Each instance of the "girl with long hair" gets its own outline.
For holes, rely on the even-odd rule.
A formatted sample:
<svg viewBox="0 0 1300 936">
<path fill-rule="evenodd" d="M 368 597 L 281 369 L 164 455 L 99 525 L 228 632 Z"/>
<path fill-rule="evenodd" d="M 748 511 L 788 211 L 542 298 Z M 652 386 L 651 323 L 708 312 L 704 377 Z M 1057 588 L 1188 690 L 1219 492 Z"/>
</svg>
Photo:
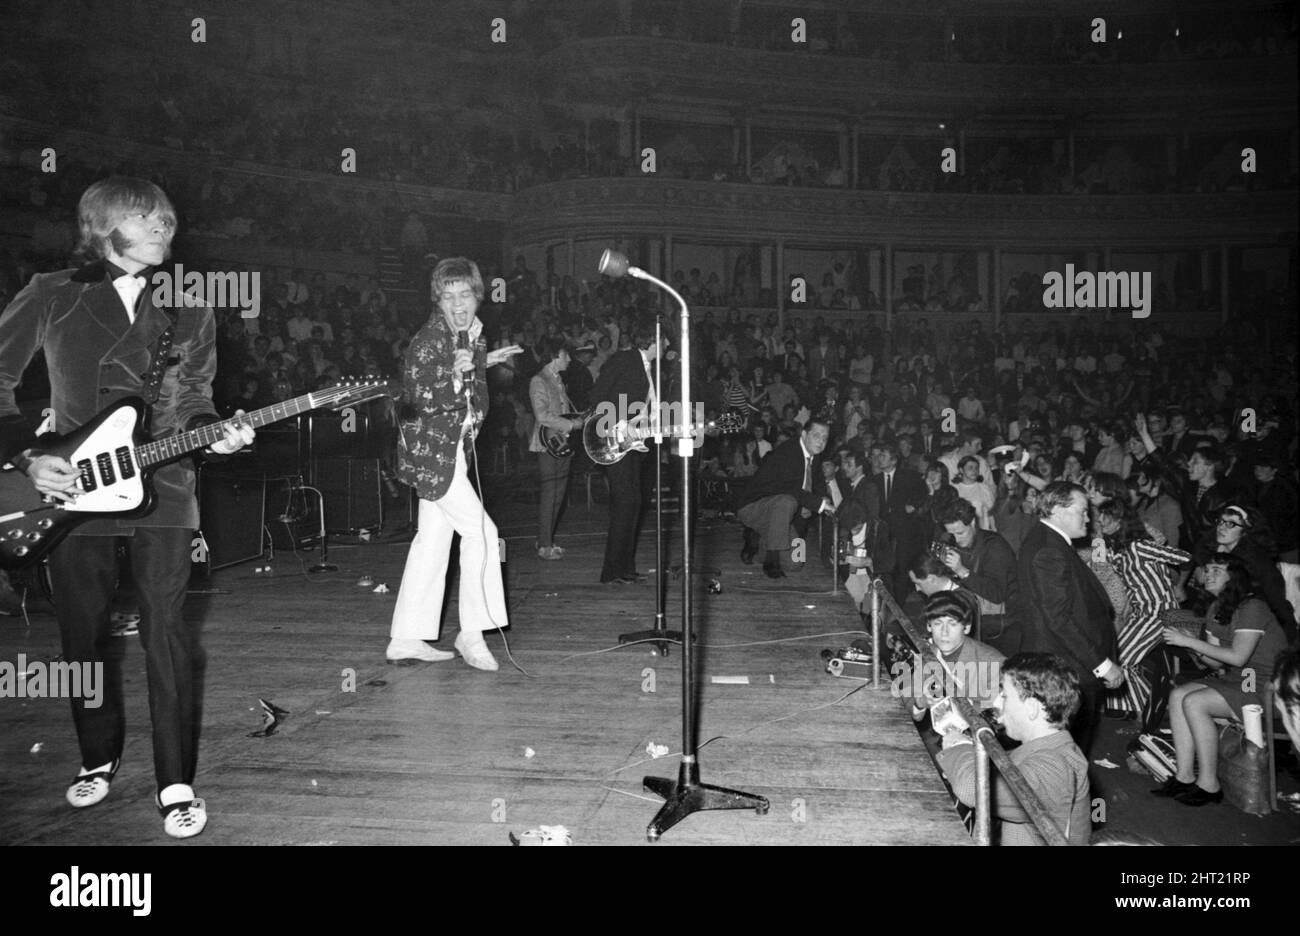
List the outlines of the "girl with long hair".
<svg viewBox="0 0 1300 936">
<path fill-rule="evenodd" d="M 1262 703 L 1259 691 L 1272 680 L 1274 662 L 1286 647 L 1286 638 L 1264 601 L 1255 595 L 1248 568 L 1232 554 L 1217 554 L 1202 567 L 1202 589 L 1193 599 L 1193 608 L 1205 616 L 1204 638 L 1194 637 L 1173 626 L 1164 628 L 1165 643 L 1190 650 L 1220 674 L 1175 687 L 1170 693 L 1169 712 L 1177 763 L 1177 772 L 1151 794 L 1171 798 L 1186 806 L 1201 806 L 1222 801 L 1223 794 L 1217 773 L 1219 729 L 1214 718 L 1229 718 L 1242 723 L 1244 705 Z M 1247 683 L 1243 674 L 1248 667 L 1254 677 Z M 1259 687 L 1248 692 L 1243 686 Z"/>
</svg>

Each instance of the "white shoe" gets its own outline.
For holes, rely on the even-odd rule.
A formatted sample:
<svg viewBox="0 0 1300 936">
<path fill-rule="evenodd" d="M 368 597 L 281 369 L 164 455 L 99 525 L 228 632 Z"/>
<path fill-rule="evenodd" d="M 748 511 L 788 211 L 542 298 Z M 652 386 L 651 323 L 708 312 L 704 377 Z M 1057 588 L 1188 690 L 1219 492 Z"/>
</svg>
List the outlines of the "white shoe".
<svg viewBox="0 0 1300 936">
<path fill-rule="evenodd" d="M 120 765 L 120 757 L 111 762 L 106 769 L 80 774 L 67 791 L 66 798 L 70 805 L 76 808 L 85 808 L 101 802 L 108 794 L 111 783 Z"/>
<path fill-rule="evenodd" d="M 206 828 L 207 816 L 204 800 L 194 797 L 192 791 L 186 785 L 173 785 L 169 790 L 177 789 L 178 793 L 188 789 L 191 797 L 163 806 L 160 798 L 155 799 L 164 821 L 164 830 L 170 837 L 183 839 L 199 835 Z"/>
<path fill-rule="evenodd" d="M 470 638 L 462 631 L 455 641 L 454 645 L 468 664 L 475 668 L 486 671 L 494 672 L 500 669 L 498 663 L 491 653 L 482 637 Z"/>
<path fill-rule="evenodd" d="M 432 647 L 422 640 L 392 638 L 386 650 L 386 658 L 389 663 L 399 664 L 410 662 L 439 662 L 453 659 L 456 655 L 449 651 L 440 650 Z"/>
</svg>

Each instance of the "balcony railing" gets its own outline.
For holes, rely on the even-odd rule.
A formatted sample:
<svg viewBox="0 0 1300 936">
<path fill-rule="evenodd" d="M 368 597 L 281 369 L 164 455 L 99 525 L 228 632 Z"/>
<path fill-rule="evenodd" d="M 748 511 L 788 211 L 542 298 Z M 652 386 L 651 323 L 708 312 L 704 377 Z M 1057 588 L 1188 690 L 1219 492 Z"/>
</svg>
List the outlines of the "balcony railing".
<svg viewBox="0 0 1300 936">
<path fill-rule="evenodd" d="M 1297 101 L 1296 55 L 1284 55 L 1243 59 L 1191 60 L 1142 64 L 1086 65 L 1000 65 L 915 61 L 910 63 L 759 50 L 648 37 L 622 36 L 568 41 L 543 59 L 559 75 L 568 75 L 574 87 L 585 87 L 590 96 L 592 76 L 600 76 L 616 84 L 650 82 L 657 94 L 670 95 L 679 87 L 687 98 L 699 99 L 701 86 L 731 89 L 733 99 L 745 100 L 744 88 L 761 89 L 764 103 L 816 104 L 820 112 L 839 106 L 851 114 L 878 107 L 960 105 L 981 110 L 993 99 L 1014 100 L 1018 112 L 1050 111 L 1075 103 L 1092 111 L 1102 102 L 1111 110 L 1127 101 L 1148 106 L 1154 101 L 1183 102 L 1200 109 L 1220 102 L 1239 109 L 1243 102 Z M 777 68 L 781 81 L 772 81 Z"/>
<path fill-rule="evenodd" d="M 1215 245 L 1225 243 L 1262 243 L 1295 237 L 1298 227 L 1294 193 L 1261 192 L 1209 194 L 1052 196 L 888 193 L 853 190 L 792 188 L 645 178 L 570 179 L 525 189 L 514 196 L 508 223 L 514 244 L 561 242 L 572 237 L 627 236 L 631 237 L 686 236 L 696 240 L 735 243 L 774 242 L 803 245 L 881 244 L 968 247 L 974 242 L 986 246 L 1050 248 Z"/>
</svg>

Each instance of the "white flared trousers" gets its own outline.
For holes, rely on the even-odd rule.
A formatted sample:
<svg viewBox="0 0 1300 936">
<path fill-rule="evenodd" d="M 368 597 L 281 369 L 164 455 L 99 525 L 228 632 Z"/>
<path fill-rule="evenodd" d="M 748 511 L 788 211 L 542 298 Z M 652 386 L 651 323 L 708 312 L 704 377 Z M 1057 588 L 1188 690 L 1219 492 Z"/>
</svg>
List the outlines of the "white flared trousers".
<svg viewBox="0 0 1300 936">
<path fill-rule="evenodd" d="M 459 583 L 459 624 L 462 632 L 473 634 L 508 626 L 501 562 L 501 550 L 496 527 L 469 481 L 463 446 L 458 446 L 454 477 L 445 495 L 437 501 L 419 500 L 418 531 L 410 547 L 392 621 L 391 639 L 438 640 L 441 629 L 441 618 L 453 533 L 461 535 Z"/>
</svg>

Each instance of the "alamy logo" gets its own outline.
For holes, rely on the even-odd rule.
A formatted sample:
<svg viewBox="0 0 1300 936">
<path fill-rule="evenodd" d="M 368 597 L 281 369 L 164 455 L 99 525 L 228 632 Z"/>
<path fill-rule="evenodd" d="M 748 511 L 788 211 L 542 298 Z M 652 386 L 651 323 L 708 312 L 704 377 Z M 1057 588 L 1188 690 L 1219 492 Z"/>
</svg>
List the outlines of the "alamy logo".
<svg viewBox="0 0 1300 936">
<path fill-rule="evenodd" d="M 934 699 L 953 697 L 987 699 L 997 695 L 1001 682 L 1001 664 L 997 662 L 982 662 L 970 661 L 942 664 L 935 660 L 928 660 L 918 666 L 919 658 L 915 658 L 912 664 L 902 661 L 895 662 L 891 669 L 891 693 L 895 698 Z"/>
<path fill-rule="evenodd" d="M 684 417 L 685 412 L 680 401 L 659 402 L 657 415 L 651 405 L 641 400 L 629 401 L 625 395 L 621 395 L 617 406 L 607 401 L 599 404 L 595 412 L 597 416 L 595 430 L 598 437 L 616 442 L 649 440 L 654 430 L 654 416 L 658 415 L 659 425 L 665 436 L 680 436 L 685 426 L 685 432 L 693 436 L 696 446 L 701 445 L 706 427 L 703 402 L 696 402 L 694 422 Z"/>
<path fill-rule="evenodd" d="M 134 916 L 148 916 L 151 911 L 151 873 L 81 873 L 78 866 L 72 866 L 69 873 L 55 873 L 51 878 L 50 904 L 54 907 L 73 908 L 131 907 Z"/>
<path fill-rule="evenodd" d="M 99 708 L 103 701 L 103 663 L 57 661 L 48 663 L 40 661 L 28 662 L 27 655 L 19 653 L 16 664 L 0 660 L 0 698 L 84 698 L 86 708 Z"/>
<path fill-rule="evenodd" d="M 1064 273 L 1053 271 L 1044 274 L 1042 282 L 1044 287 L 1043 304 L 1049 308 L 1113 309 L 1127 308 L 1132 310 L 1132 319 L 1144 319 L 1150 316 L 1152 297 L 1152 276 L 1150 272 L 1092 272 L 1085 270 L 1076 272 L 1073 264 L 1066 264 Z"/>
<path fill-rule="evenodd" d="M 175 309 L 203 305 L 219 309 L 239 308 L 243 319 L 257 318 L 260 312 L 261 285 L 259 272 L 214 272 L 184 271 L 183 264 L 176 264 L 172 270 L 159 269 L 152 275 L 153 299 L 156 306 Z"/>
</svg>

